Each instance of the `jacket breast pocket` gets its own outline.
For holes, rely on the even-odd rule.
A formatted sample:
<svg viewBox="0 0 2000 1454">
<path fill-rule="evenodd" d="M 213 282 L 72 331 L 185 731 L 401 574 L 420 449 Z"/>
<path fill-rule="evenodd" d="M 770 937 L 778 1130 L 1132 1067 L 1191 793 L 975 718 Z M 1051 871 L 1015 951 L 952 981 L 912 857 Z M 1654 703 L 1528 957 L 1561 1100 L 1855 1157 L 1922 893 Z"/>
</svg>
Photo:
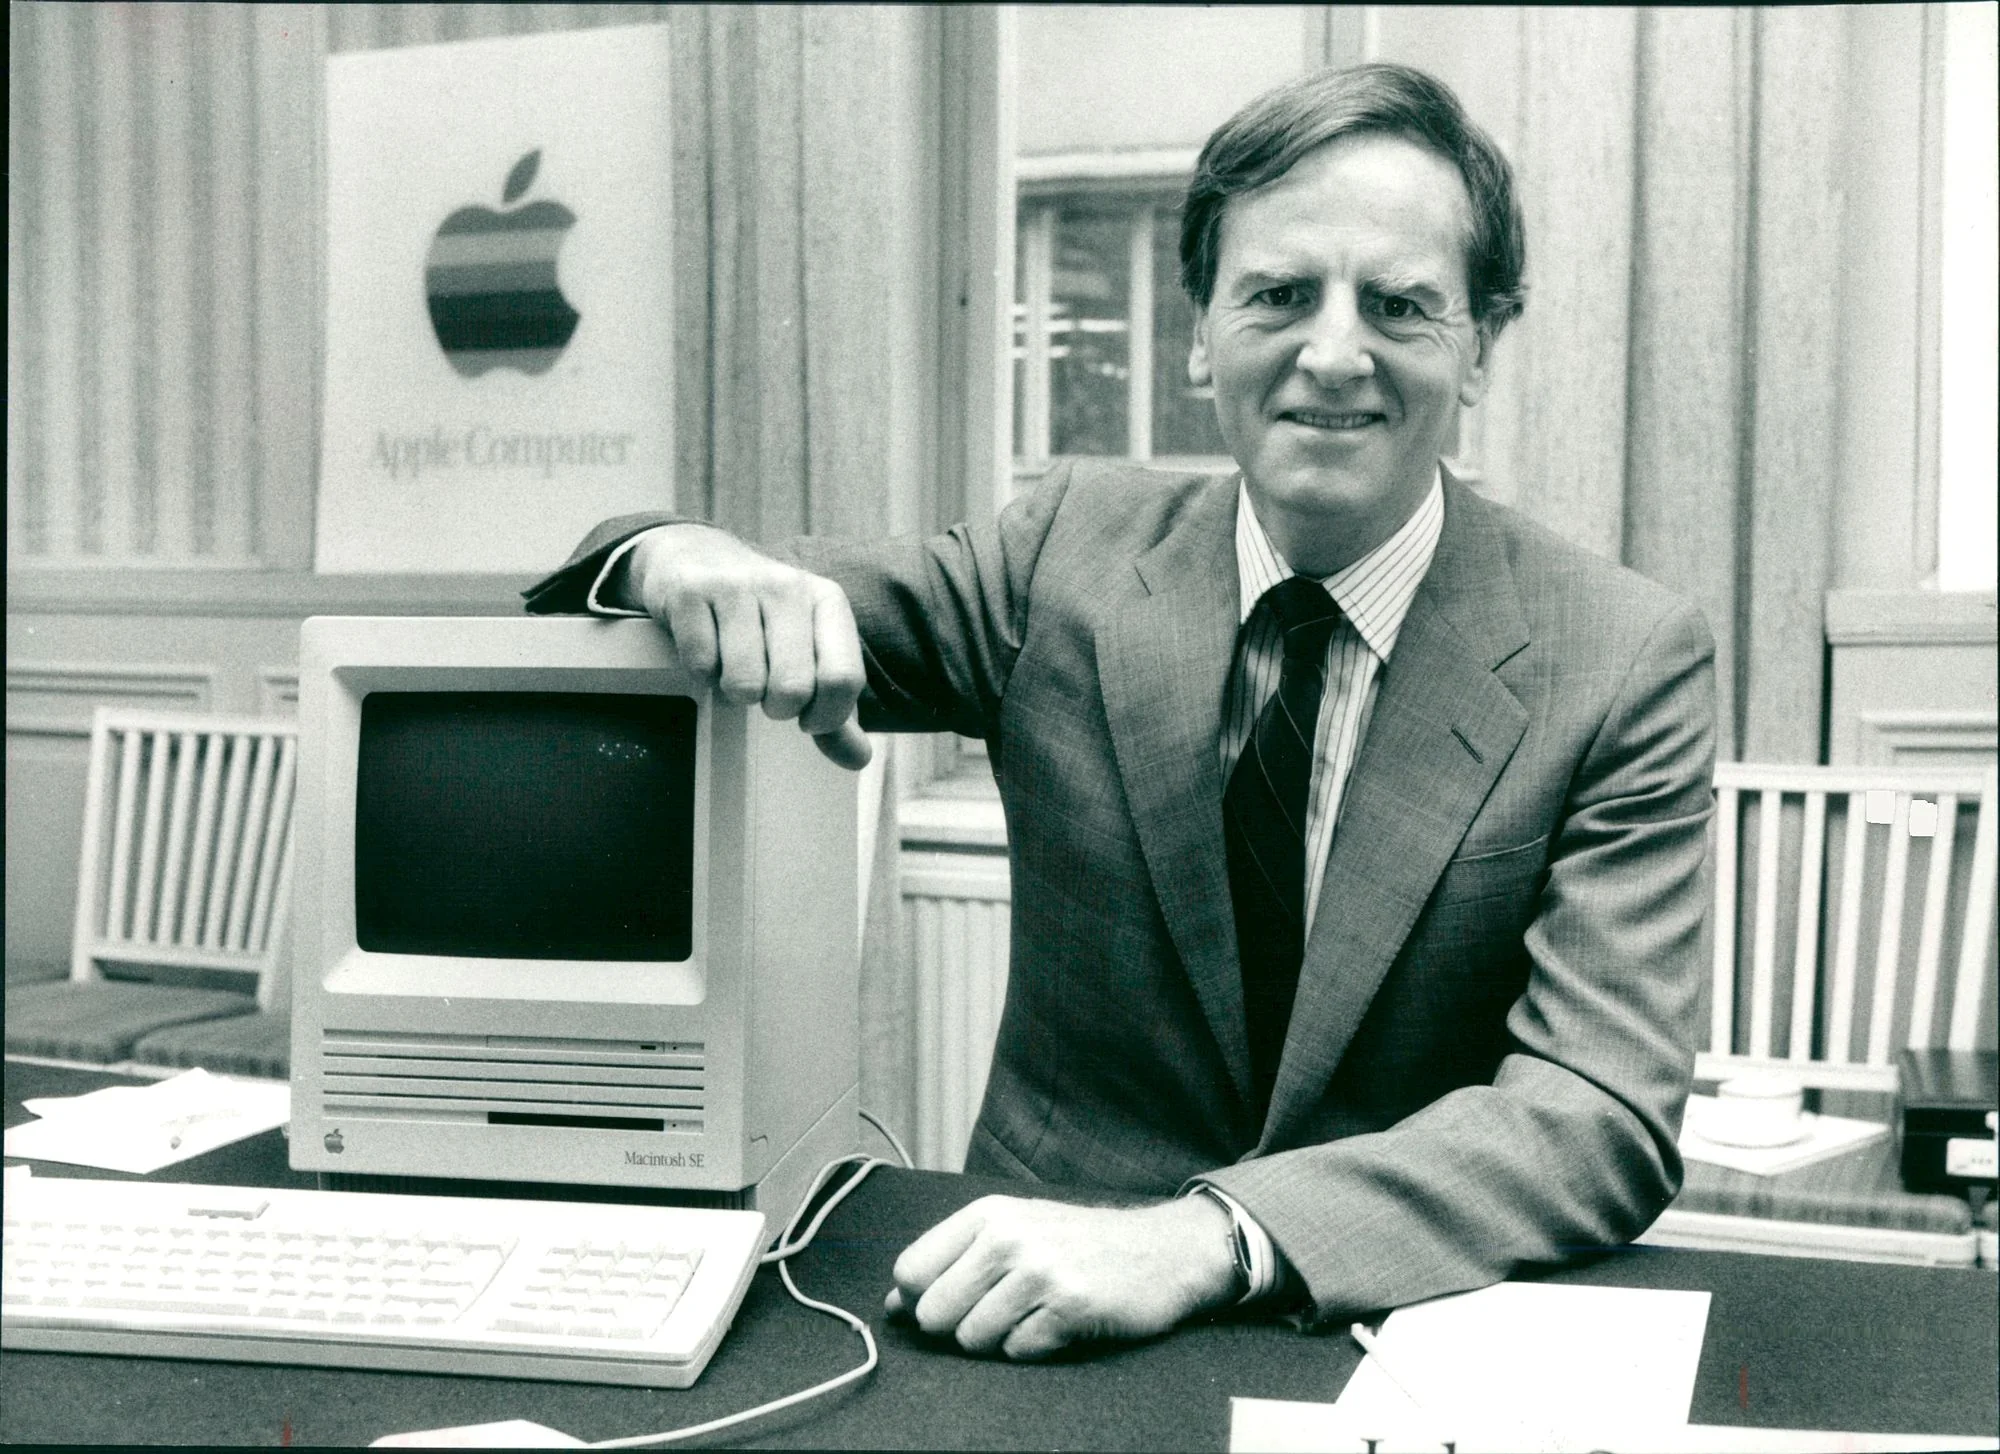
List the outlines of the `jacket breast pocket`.
<svg viewBox="0 0 2000 1454">
<path fill-rule="evenodd" d="M 1453 857 L 1441 875 L 1431 901 L 1433 910 L 1502 899 L 1529 900 L 1538 889 L 1546 864 L 1547 835 L 1510 847 Z"/>
</svg>

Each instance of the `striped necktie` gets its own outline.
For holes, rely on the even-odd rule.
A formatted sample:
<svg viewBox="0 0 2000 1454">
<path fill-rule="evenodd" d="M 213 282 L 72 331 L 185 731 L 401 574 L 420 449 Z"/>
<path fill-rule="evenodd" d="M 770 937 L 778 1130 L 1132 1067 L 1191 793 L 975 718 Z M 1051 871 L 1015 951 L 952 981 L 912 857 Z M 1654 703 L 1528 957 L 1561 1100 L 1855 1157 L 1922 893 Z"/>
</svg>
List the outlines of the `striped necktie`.
<svg viewBox="0 0 2000 1454">
<path fill-rule="evenodd" d="M 1263 707 L 1225 788 L 1224 801 L 1225 844 L 1241 966 L 1258 1123 L 1268 1110 L 1297 985 L 1304 944 L 1305 838 L 1317 723 L 1324 686 L 1327 650 L 1341 613 L 1322 584 L 1295 575 L 1266 591 L 1255 610 L 1275 615 L 1285 646 L 1278 688 Z"/>
</svg>

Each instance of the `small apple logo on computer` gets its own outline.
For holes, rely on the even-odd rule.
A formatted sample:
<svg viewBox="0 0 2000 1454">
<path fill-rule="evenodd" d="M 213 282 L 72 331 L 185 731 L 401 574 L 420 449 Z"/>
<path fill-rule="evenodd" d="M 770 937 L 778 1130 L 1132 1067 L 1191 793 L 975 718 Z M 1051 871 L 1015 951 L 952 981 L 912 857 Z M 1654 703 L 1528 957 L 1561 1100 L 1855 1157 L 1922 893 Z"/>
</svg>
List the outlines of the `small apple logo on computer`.
<svg viewBox="0 0 2000 1454">
<path fill-rule="evenodd" d="M 425 271 L 426 299 L 437 339 L 449 363 L 459 375 L 472 379 L 494 368 L 512 368 L 532 376 L 548 372 L 569 342 L 580 316 L 562 295 L 556 275 L 556 255 L 577 217 L 566 208 L 548 199 L 515 207 L 534 181 L 542 152 L 536 148 L 519 159 L 506 178 L 500 212 L 477 204 L 458 209 L 445 220 L 432 241 Z"/>
<path fill-rule="evenodd" d="M 337 1128 L 327 1132 L 323 1139 L 325 1149 L 332 1154 L 341 1154 L 344 1149 L 344 1141 L 341 1131 Z"/>
</svg>

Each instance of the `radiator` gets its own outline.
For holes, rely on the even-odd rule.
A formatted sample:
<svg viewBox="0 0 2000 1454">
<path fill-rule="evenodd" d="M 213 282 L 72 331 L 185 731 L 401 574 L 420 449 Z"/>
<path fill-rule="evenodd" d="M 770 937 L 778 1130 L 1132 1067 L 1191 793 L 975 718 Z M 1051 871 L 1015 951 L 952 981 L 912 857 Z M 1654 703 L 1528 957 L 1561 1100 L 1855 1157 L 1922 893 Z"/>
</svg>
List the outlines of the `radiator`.
<svg viewBox="0 0 2000 1454">
<path fill-rule="evenodd" d="M 1006 988 L 1009 939 L 1009 874 L 1005 854 L 905 852 L 901 870 L 907 957 L 915 978 L 915 1120 L 911 1153 L 921 1168 L 960 1170 L 983 1093 Z"/>
</svg>

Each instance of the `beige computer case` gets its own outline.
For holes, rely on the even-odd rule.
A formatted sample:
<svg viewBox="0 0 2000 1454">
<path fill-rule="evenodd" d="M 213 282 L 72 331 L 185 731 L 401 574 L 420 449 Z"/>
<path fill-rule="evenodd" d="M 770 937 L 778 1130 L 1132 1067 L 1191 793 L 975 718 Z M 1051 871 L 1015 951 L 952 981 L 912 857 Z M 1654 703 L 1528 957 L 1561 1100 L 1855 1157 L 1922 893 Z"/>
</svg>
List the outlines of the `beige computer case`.
<svg viewBox="0 0 2000 1454">
<path fill-rule="evenodd" d="M 315 617 L 302 628 L 297 860 L 295 873 L 292 1164 L 340 1188 L 433 1190 L 474 1183 L 553 1194 L 747 1205 L 785 1216 L 821 1164 L 855 1145 L 858 980 L 856 778 L 826 762 L 797 727 L 713 699 L 682 673 L 664 633 L 647 620 Z M 482 689 L 676 692 L 699 700 L 693 961 L 664 967 L 634 994 L 634 974 L 554 965 L 372 963 L 354 948 L 352 913 L 352 787 L 361 698 L 369 691 Z M 563 1125 L 491 1125 L 491 1112 L 548 1114 Z M 654 1120 L 660 1130 L 600 1123 Z M 534 978 L 576 988 L 542 993 Z"/>
</svg>

